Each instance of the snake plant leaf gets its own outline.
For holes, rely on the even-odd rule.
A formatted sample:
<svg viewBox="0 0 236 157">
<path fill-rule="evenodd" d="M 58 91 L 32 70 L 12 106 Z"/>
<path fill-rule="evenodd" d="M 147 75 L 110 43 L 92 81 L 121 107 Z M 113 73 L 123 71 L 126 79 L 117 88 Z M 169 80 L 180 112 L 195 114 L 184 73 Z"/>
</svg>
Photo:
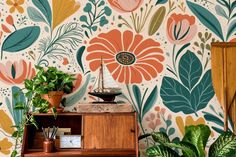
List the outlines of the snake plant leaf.
<svg viewBox="0 0 236 157">
<path fill-rule="evenodd" d="M 184 157 L 198 157 L 196 153 L 197 151 L 195 146 L 189 143 L 185 142 L 180 142 L 178 143 L 165 143 L 164 146 L 166 146 L 170 148 L 176 148 L 181 149 L 184 155 Z"/>
<path fill-rule="evenodd" d="M 233 134 L 229 132 L 224 132 L 224 133 L 220 135 L 216 141 L 210 146 L 209 153 L 209 157 L 230 157 L 235 155 L 236 153 L 236 136 Z"/>
<path fill-rule="evenodd" d="M 196 147 L 198 155 L 198 157 L 205 157 L 205 147 L 209 137 L 211 133 L 210 128 L 208 126 L 204 125 L 200 124 L 202 125 L 194 126 L 187 126 L 185 129 L 185 135 L 182 141 L 185 142 L 192 144 Z"/>
<path fill-rule="evenodd" d="M 180 157 L 175 151 L 169 148 L 162 145 L 158 145 L 160 146 L 156 146 L 150 147 L 147 149 L 146 150 L 147 157 Z"/>
<path fill-rule="evenodd" d="M 149 27 L 148 33 L 150 36 L 156 33 L 159 28 L 161 25 L 164 19 L 166 12 L 166 8 L 163 6 L 159 8 L 154 14 L 151 19 L 151 21 Z"/>
<path fill-rule="evenodd" d="M 169 143 L 170 141 L 169 137 L 168 136 L 165 132 L 154 132 L 151 134 L 153 139 L 155 142 L 164 143 Z"/>
</svg>

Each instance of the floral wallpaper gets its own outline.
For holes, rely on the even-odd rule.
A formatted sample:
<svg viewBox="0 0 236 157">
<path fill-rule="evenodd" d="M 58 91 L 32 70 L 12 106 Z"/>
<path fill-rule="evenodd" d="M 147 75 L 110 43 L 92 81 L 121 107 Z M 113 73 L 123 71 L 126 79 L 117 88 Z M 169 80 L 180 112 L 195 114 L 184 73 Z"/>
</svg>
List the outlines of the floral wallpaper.
<svg viewBox="0 0 236 157">
<path fill-rule="evenodd" d="M 66 108 L 71 109 L 76 103 L 90 102 L 96 99 L 87 94 L 92 88 L 100 62 L 101 57 L 115 80 L 122 89 L 123 94 L 117 98 L 117 102 L 127 102 L 133 105 L 138 114 L 138 121 L 140 129 L 140 135 L 152 131 L 162 131 L 167 133 L 171 139 L 178 141 L 184 134 L 184 126 L 194 124 L 208 124 L 212 130 L 211 138 L 216 138 L 223 130 L 223 113 L 215 95 L 211 81 L 210 56 L 210 43 L 216 41 L 236 41 L 236 1 L 228 0 L 218 0 L 214 1 L 206 0 L 80 0 L 2 0 L 0 4 L 0 113 L 0 156 L 9 156 L 14 149 L 20 149 L 20 144 L 15 142 L 16 141 L 12 134 L 16 129 L 10 126 L 20 124 L 22 112 L 14 108 L 19 101 L 25 101 L 25 96 L 21 93 L 16 97 L 23 85 L 24 79 L 33 77 L 36 71 L 34 65 L 46 66 L 54 66 L 64 71 L 76 74 L 75 88 L 73 93 L 66 96 Z M 144 149 L 153 143 L 147 139 L 139 142 L 141 156 L 145 156 Z M 233 130 L 232 123 L 230 129 Z"/>
</svg>

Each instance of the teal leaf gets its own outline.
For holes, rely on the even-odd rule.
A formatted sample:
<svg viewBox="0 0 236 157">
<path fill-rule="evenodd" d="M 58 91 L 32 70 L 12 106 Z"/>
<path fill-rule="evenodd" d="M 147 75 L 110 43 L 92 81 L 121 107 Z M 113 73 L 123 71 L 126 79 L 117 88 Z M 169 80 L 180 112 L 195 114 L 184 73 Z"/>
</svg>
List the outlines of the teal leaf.
<svg viewBox="0 0 236 157">
<path fill-rule="evenodd" d="M 40 33 L 40 27 L 36 26 L 30 26 L 28 27 L 27 27 L 17 30 L 8 36 L 4 41 L 2 45 L 2 51 L 13 52 L 17 52 L 25 49 L 32 45 L 38 38 Z"/>
<path fill-rule="evenodd" d="M 172 78 L 168 77 L 164 77 L 162 83 L 160 94 L 164 104 L 172 111 L 177 113 L 182 111 L 183 113 L 188 114 L 195 113 L 201 109 L 205 108 L 208 103 L 212 98 L 214 96 L 214 92 L 211 80 L 211 71 L 209 70 L 206 72 L 200 81 L 199 80 L 201 76 L 202 71 L 201 64 L 199 60 L 195 55 L 193 52 L 188 51 L 180 60 L 179 67 L 180 78 L 182 82 L 180 82 Z M 198 69 L 195 68 L 197 67 Z"/>
<path fill-rule="evenodd" d="M 104 15 L 103 17 L 101 17 L 100 21 L 100 25 L 101 27 L 109 23 L 108 22 L 108 21 Z"/>
<path fill-rule="evenodd" d="M 44 30 L 48 33 L 49 32 L 49 28 L 46 26 L 45 25 Z"/>
<path fill-rule="evenodd" d="M 188 50 L 182 57 L 180 60 L 179 65 L 179 76 L 182 82 L 189 91 L 193 90 L 192 89 L 196 84 L 199 80 L 202 74 L 202 65 L 200 61 L 194 53 Z"/>
<path fill-rule="evenodd" d="M 231 8 L 233 11 L 236 7 L 236 1 L 233 1 L 231 7 Z"/>
<path fill-rule="evenodd" d="M 98 7 L 103 6 L 105 3 L 103 0 L 99 2 L 101 3 L 98 4 Z"/>
<path fill-rule="evenodd" d="M 87 90 L 87 87 L 89 83 L 91 75 L 89 74 L 88 73 L 85 83 L 81 86 L 83 87 L 81 87 L 76 91 L 68 96 L 66 98 L 65 106 L 68 107 L 72 106 L 78 102 L 78 101 L 82 99 L 85 94 Z"/>
<path fill-rule="evenodd" d="M 16 104 L 22 103 L 20 104 L 25 104 L 26 102 L 24 94 L 20 88 L 16 86 L 13 86 L 12 89 L 12 104 L 13 108 L 12 106 L 13 112 L 12 110 L 13 116 L 13 120 L 14 118 L 15 125 L 20 125 L 20 124 L 22 120 L 23 114 L 23 110 L 19 110 L 14 108 L 18 105 Z M 14 96 L 17 95 L 17 97 Z"/>
<path fill-rule="evenodd" d="M 231 35 L 235 33 L 236 33 L 236 19 L 234 19 L 230 24 L 228 28 L 227 37 L 226 39 L 228 40 Z"/>
<path fill-rule="evenodd" d="M 187 88 L 177 81 L 175 79 L 168 77 L 165 76 L 163 79 L 160 94 L 162 99 L 165 106 L 166 106 L 172 111 L 176 113 L 181 111 L 186 114 L 190 114 L 195 112 L 195 111 L 189 99 L 190 97 L 190 93 Z"/>
<path fill-rule="evenodd" d="M 224 18 L 228 19 L 228 16 L 225 11 L 220 5 L 216 5 L 215 7 L 216 13 L 220 16 L 224 17 Z"/>
<path fill-rule="evenodd" d="M 190 46 L 190 43 L 186 43 L 188 44 L 183 45 L 178 51 L 176 54 L 175 61 L 176 61 L 181 53 L 182 51 L 183 53 L 183 50 L 189 46 Z"/>
<path fill-rule="evenodd" d="M 132 89 L 133 91 L 134 96 L 139 109 L 140 112 L 142 110 L 141 97 L 141 92 L 138 86 L 137 85 L 133 85 Z"/>
<path fill-rule="evenodd" d="M 85 22 L 87 22 L 87 17 L 84 15 L 83 14 L 80 18 L 80 21 Z"/>
<path fill-rule="evenodd" d="M 41 11 L 47 20 L 50 26 L 51 26 L 52 22 L 52 15 L 51 8 L 48 2 L 48 0 L 32 0 L 33 4 Z"/>
<path fill-rule="evenodd" d="M 27 12 L 31 20 L 35 22 L 42 22 L 47 23 L 43 16 L 39 11 L 32 7 L 28 7 L 27 10 Z"/>
<path fill-rule="evenodd" d="M 155 86 L 149 96 L 144 104 L 142 112 L 141 116 L 142 114 L 142 119 L 146 113 L 153 107 L 157 99 L 157 86 Z"/>
<path fill-rule="evenodd" d="M 97 29 L 97 26 L 93 26 L 90 28 L 94 31 L 98 30 Z"/>
<path fill-rule="evenodd" d="M 86 47 L 85 46 L 81 46 L 78 50 L 76 56 L 77 60 L 77 64 L 78 63 L 80 67 L 84 74 L 84 69 L 82 61 L 82 57 Z"/>
<path fill-rule="evenodd" d="M 224 39 L 222 29 L 218 19 L 209 11 L 203 7 L 199 5 L 189 1 L 187 1 L 187 4 L 190 9 L 201 22 L 204 25 L 213 32 L 223 41 L 224 41 Z"/>
<path fill-rule="evenodd" d="M 12 118 L 13 116 L 13 109 L 10 101 L 8 97 L 5 97 L 5 102 L 8 109 L 11 114 Z"/>
<path fill-rule="evenodd" d="M 110 16 L 112 13 L 112 11 L 109 7 L 105 6 L 104 9 L 104 13 L 106 16 Z"/>
<path fill-rule="evenodd" d="M 212 122 L 222 127 L 224 127 L 224 122 L 216 116 L 212 114 L 207 112 L 202 112 L 204 113 L 204 117 L 207 121 Z"/>
<path fill-rule="evenodd" d="M 168 119 L 168 120 L 165 121 L 168 128 L 172 123 L 172 121 Z"/>
<path fill-rule="evenodd" d="M 156 4 L 154 5 L 160 4 L 164 4 L 169 0 L 157 0 Z"/>
<path fill-rule="evenodd" d="M 88 2 L 84 8 L 84 12 L 88 12 L 86 13 L 91 12 L 92 9 L 92 5 L 89 3 Z"/>
<path fill-rule="evenodd" d="M 166 133 L 166 129 L 162 127 L 160 129 L 159 127 L 159 131 L 163 133 Z"/>
<path fill-rule="evenodd" d="M 174 128 L 170 128 L 168 131 L 168 136 L 170 136 L 174 134 L 175 133 L 175 129 Z"/>
<path fill-rule="evenodd" d="M 212 85 L 211 76 L 211 70 L 208 70 L 205 74 L 200 82 L 193 90 L 191 94 L 191 104 L 194 104 L 194 110 L 197 111 L 206 107 L 208 103 L 212 98 L 215 95 L 214 90 Z"/>
</svg>

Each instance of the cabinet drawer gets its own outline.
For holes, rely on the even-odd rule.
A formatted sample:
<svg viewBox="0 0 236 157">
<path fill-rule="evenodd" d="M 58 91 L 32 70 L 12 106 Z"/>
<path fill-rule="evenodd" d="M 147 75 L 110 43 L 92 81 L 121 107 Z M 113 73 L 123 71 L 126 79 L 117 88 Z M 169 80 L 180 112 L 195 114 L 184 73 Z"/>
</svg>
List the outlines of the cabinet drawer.
<svg viewBox="0 0 236 157">
<path fill-rule="evenodd" d="M 111 114 L 104 114 L 102 115 L 85 115 L 83 121 L 84 148 L 87 149 L 135 149 L 135 127 L 135 116 L 130 114 L 119 115 Z"/>
</svg>

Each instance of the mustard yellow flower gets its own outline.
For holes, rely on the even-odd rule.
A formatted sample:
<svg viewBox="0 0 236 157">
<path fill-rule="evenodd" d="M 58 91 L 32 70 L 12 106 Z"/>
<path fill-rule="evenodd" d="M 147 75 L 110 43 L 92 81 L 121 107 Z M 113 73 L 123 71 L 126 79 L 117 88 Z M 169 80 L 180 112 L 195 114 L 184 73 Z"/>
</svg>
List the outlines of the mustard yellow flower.
<svg viewBox="0 0 236 157">
<path fill-rule="evenodd" d="M 11 119 L 8 114 L 7 115 L 5 111 L 1 109 L 0 112 L 0 118 L 1 116 L 0 123 L 0 128 L 5 132 L 9 134 L 12 134 L 15 130 L 15 128 L 11 126 L 13 126 L 13 123 Z"/>
<path fill-rule="evenodd" d="M 5 138 L 1 140 L 0 143 L 0 149 L 1 147 L 0 152 L 6 155 L 10 153 L 10 148 L 14 145 L 10 142 L 9 142 L 7 138 Z"/>
<path fill-rule="evenodd" d="M 24 0 L 7 0 L 6 3 L 7 5 L 11 6 L 10 9 L 10 13 L 13 13 L 16 9 L 19 13 L 23 13 L 24 11 L 23 7 L 19 5 L 21 5 L 24 4 Z"/>
<path fill-rule="evenodd" d="M 54 29 L 56 27 L 62 22 L 77 11 L 80 7 L 80 3 L 78 1 L 72 0 L 52 0 L 53 16 L 53 26 L 52 28 Z"/>
<path fill-rule="evenodd" d="M 176 119 L 176 123 L 182 135 L 186 134 L 185 133 L 185 126 L 196 125 L 194 126 L 201 124 L 206 124 L 206 122 L 204 118 L 202 117 L 199 118 L 195 120 L 191 117 L 193 116 L 191 116 L 190 115 L 186 117 L 185 122 L 183 120 L 182 116 L 177 116 Z M 213 131 L 211 134 L 212 138 L 214 136 Z"/>
</svg>

